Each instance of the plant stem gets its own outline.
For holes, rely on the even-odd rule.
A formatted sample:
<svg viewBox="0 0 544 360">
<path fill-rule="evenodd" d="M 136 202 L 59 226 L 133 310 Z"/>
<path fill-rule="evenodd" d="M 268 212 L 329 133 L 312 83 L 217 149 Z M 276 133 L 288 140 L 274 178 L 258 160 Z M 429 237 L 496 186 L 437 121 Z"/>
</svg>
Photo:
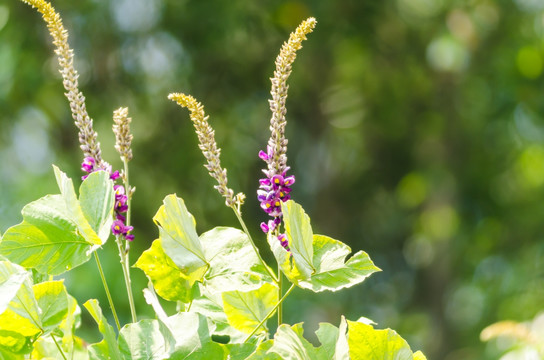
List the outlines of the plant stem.
<svg viewBox="0 0 544 360">
<path fill-rule="evenodd" d="M 130 273 L 129 256 L 129 247 L 123 244 L 121 238 L 117 235 L 116 240 L 118 245 L 119 253 L 121 259 L 121 263 L 129 302 L 132 320 L 133 324 L 137 322 L 137 319 L 132 290 L 131 283 Z M 126 226 L 130 226 L 131 214 L 131 189 L 129 183 L 129 177 L 128 162 L 125 157 L 122 157 L 124 165 L 124 184 L 125 190 L 127 194 L 127 203 Z"/>
<path fill-rule="evenodd" d="M 256 246 L 244 222 L 238 209 L 234 207 L 231 207 L 236 215 L 244 231 L 248 237 L 253 248 L 258 258 L 273 280 L 277 285 L 279 282 L 278 278 L 276 278 L 276 276 L 273 272 L 267 265 L 262 258 L 257 247 Z"/>
<path fill-rule="evenodd" d="M 274 313 L 276 309 L 280 306 L 285 299 L 295 287 L 295 283 L 294 285 L 293 283 L 284 295 L 278 302 L 275 306 L 266 316 L 257 326 L 246 338 L 244 341 L 245 344 L 256 332 Z"/>
<path fill-rule="evenodd" d="M 62 349 L 55 338 L 53 334 L 51 332 L 51 337 L 53 340 L 55 344 L 58 349 L 64 360 L 68 360 L 67 359 L 63 351 L 62 350 Z"/>
<path fill-rule="evenodd" d="M 282 295 L 282 292 L 283 278 L 280 266 L 278 265 L 278 299 L 281 299 Z M 278 327 L 282 324 L 283 310 L 283 304 L 279 303 L 277 316 L 278 318 Z"/>
<path fill-rule="evenodd" d="M 97 265 L 101 278 L 109 303 L 116 323 L 117 329 L 119 332 L 120 330 L 120 325 L 114 305 L 111 296 L 105 277 L 103 271 L 98 255 L 95 250 L 93 253 L 96 261 Z"/>
</svg>

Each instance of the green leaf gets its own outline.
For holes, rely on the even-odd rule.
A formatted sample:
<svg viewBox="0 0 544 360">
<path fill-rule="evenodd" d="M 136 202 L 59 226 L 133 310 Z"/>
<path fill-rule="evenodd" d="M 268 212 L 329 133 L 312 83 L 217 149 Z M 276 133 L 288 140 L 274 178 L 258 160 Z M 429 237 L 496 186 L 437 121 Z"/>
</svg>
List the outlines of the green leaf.
<svg viewBox="0 0 544 360">
<path fill-rule="evenodd" d="M 323 235 L 313 235 L 309 219 L 300 205 L 291 200 L 281 205 L 284 216 L 287 236 L 289 242 L 290 252 L 284 249 L 276 237 L 269 236 L 268 240 L 275 257 L 282 271 L 291 282 L 302 288 L 310 289 L 316 293 L 324 290 L 335 291 L 358 284 L 374 272 L 379 271 L 365 252 L 359 251 L 349 259 L 345 260 L 352 250 L 346 244 Z"/>
<path fill-rule="evenodd" d="M 115 333 L 111 325 L 109 325 L 105 317 L 103 316 L 102 311 L 96 299 L 91 299 L 82 305 L 89 311 L 89 312 L 98 325 L 100 333 L 104 336 L 101 342 L 89 346 L 90 354 L 95 356 L 97 358 L 101 359 L 122 360 Z"/>
<path fill-rule="evenodd" d="M 236 329 L 248 334 L 252 332 L 266 316 L 272 310 L 279 300 L 277 287 L 271 284 L 265 283 L 258 289 L 245 292 L 239 291 L 231 291 L 222 293 L 223 307 L 229 323 Z M 267 332 L 266 324 L 262 325 Z"/>
<path fill-rule="evenodd" d="M 113 210 L 115 198 L 113 187 L 113 182 L 110 178 L 110 175 L 105 171 L 95 171 L 86 178 L 81 185 L 79 191 L 79 201 L 83 214 L 94 232 L 100 239 L 102 245 L 106 242 L 110 234 L 113 221 Z"/>
<path fill-rule="evenodd" d="M 163 204 L 159 209 L 153 219 L 158 226 L 162 247 L 164 251 L 183 272 L 188 275 L 191 285 L 196 281 L 201 280 L 208 267 L 196 230 L 194 217 L 188 212 L 183 200 L 173 195 L 169 195 L 163 200 Z"/>
<path fill-rule="evenodd" d="M 427 360 L 426 356 L 420 351 L 416 351 L 418 352 L 414 353 L 413 359 L 416 360 Z"/>
<path fill-rule="evenodd" d="M 13 264 L 8 261 L 0 261 L 0 314 L 6 310 L 9 304 L 15 296 L 25 280 L 29 279 L 30 273 L 20 266 Z"/>
<path fill-rule="evenodd" d="M 68 313 L 68 296 L 63 281 L 48 281 L 33 286 L 33 290 L 40 309 L 40 319 L 42 324 L 42 328 L 47 332 L 57 328 L 66 317 Z"/>
<path fill-rule="evenodd" d="M 256 348 L 256 344 L 251 343 L 231 343 L 223 345 L 222 346 L 225 352 L 225 355 L 228 360 L 244 360 L 248 358 L 251 354 L 255 352 Z"/>
<path fill-rule="evenodd" d="M 273 282 L 257 256 L 253 248 L 247 235 L 238 229 L 226 227 L 217 227 L 200 235 L 200 241 L 204 250 L 205 257 L 210 267 L 204 278 L 204 283 L 207 289 L 213 293 L 217 293 L 236 290 L 243 291 L 253 290 L 261 287 L 262 283 Z"/>
<path fill-rule="evenodd" d="M 215 343 L 211 340 L 209 324 L 207 320 L 203 315 L 195 313 L 179 313 L 170 317 L 167 325 L 176 341 L 175 351 L 170 358 L 171 360 L 184 359 L 224 359 L 224 351 L 220 344 Z"/>
<path fill-rule="evenodd" d="M 279 326 L 274 337 L 274 345 L 269 349 L 268 353 L 277 353 L 282 359 L 291 360 L 330 360 L 327 356 L 327 351 L 316 348 L 303 337 L 303 331 L 302 323 L 299 323 L 292 326 L 285 324 Z"/>
<path fill-rule="evenodd" d="M 19 337 L 13 333 L 21 334 L 24 337 L 31 337 L 40 333 L 42 326 L 40 319 L 40 310 L 32 289 L 32 284 L 30 280 L 30 273 L 27 272 L 27 276 L 23 281 L 18 289 L 14 289 L 14 295 L 9 303 L 7 308 L 0 314 L 0 330 L 4 332 L 0 340 L 0 346 L 10 347 L 5 343 L 10 341 Z M 13 264 L 8 261 L 0 261 L 0 276 L 7 278 L 6 274 L 16 274 L 21 273 L 21 268 L 17 265 Z"/>
<path fill-rule="evenodd" d="M 83 211 L 80 203 L 77 198 L 74 188 L 72 180 L 66 176 L 66 174 L 53 164 L 54 171 L 64 204 L 72 222 L 76 224 L 78 232 L 83 236 L 88 243 L 95 245 L 102 245 L 103 241 L 99 237 L 93 229 Z"/>
<path fill-rule="evenodd" d="M 202 284 L 199 289 L 200 294 L 196 295 L 191 304 L 190 312 L 195 312 L 204 315 L 215 327 L 214 334 L 219 335 L 225 335 L 229 336 L 232 342 L 242 342 L 248 335 L 232 327 L 228 322 L 226 314 L 224 313 L 222 297 L 220 293 L 211 294 Z"/>
<path fill-rule="evenodd" d="M 15 353 L 3 348 L 0 345 L 0 360 L 22 360 L 24 359 L 24 355 Z"/>
<path fill-rule="evenodd" d="M 256 350 L 245 360 L 282 360 L 282 358 L 277 354 L 273 352 L 269 353 L 269 349 L 273 346 L 274 342 L 274 340 L 268 340 L 260 343 Z"/>
<path fill-rule="evenodd" d="M 413 354 L 407 342 L 399 335 L 394 331 L 390 329 L 380 330 L 375 330 L 372 326 L 357 322 L 348 321 L 348 335 L 349 355 L 352 360 L 413 360 Z"/>
<path fill-rule="evenodd" d="M 123 327 L 119 334 L 119 347 L 124 359 L 137 360 L 141 359 L 152 360 L 156 360 L 167 359 L 173 350 L 174 340 L 169 332 L 165 335 L 161 331 L 161 327 L 158 320 L 145 319 L 138 322 L 129 324 Z"/>
<path fill-rule="evenodd" d="M 148 250 L 144 251 L 134 266 L 144 271 L 144 272 L 151 281 L 155 290 L 159 296 L 169 301 L 181 301 L 187 304 L 191 299 L 191 288 L 194 283 L 188 274 L 183 272 L 165 253 L 161 245 L 161 239 L 156 239 Z"/>
<path fill-rule="evenodd" d="M 289 246 L 297 268 L 303 279 L 308 279 L 316 270 L 313 263 L 313 247 L 312 230 L 309 218 L 300 205 L 291 200 L 281 204 L 286 233 L 289 242 Z"/>
<path fill-rule="evenodd" d="M 22 209 L 23 222 L 8 229 L 0 244 L 0 253 L 10 260 L 27 268 L 33 268 L 42 273 L 58 275 L 88 261 L 90 257 L 91 246 L 79 233 L 76 225 L 72 220 L 64 201 L 60 195 L 48 195 L 27 205 Z"/>
<path fill-rule="evenodd" d="M 313 235 L 314 256 L 313 263 L 315 264 L 316 270 L 309 280 L 301 280 L 298 285 L 303 288 L 318 292 L 326 290 L 335 291 L 358 284 L 365 280 L 371 274 L 381 270 L 376 266 L 365 252 L 360 251 L 355 254 L 345 263 L 345 259 L 351 252 L 350 247 L 343 243 L 323 235 Z"/>
</svg>

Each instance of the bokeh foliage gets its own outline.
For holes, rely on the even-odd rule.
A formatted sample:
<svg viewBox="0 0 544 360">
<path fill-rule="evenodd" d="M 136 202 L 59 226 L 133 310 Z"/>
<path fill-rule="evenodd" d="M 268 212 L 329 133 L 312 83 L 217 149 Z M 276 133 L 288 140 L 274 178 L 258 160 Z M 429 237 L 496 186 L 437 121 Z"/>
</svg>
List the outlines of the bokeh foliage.
<svg viewBox="0 0 544 360">
<path fill-rule="evenodd" d="M 315 15 L 319 24 L 299 54 L 290 82 L 288 113 L 289 162 L 297 179 L 292 196 L 310 213 L 315 231 L 346 240 L 354 251 L 368 251 L 381 271 L 364 284 L 341 293 L 316 296 L 298 289 L 286 304 L 285 321 L 293 324 L 302 320 L 316 328 L 319 321 L 336 321 L 343 312 L 348 319 L 363 314 L 384 327 L 395 328 L 415 348 L 421 348 L 431 359 L 495 359 L 501 342 L 481 343 L 478 334 L 486 325 L 499 320 L 529 320 L 542 309 L 544 237 L 544 100 L 542 77 L 544 66 L 544 4 L 529 0 L 404 0 L 282 1 L 278 2 L 157 0 L 57 0 L 52 3 L 62 15 L 75 51 L 80 83 L 106 159 L 118 168 L 121 164 L 113 148 L 112 110 L 128 105 L 134 134 L 131 180 L 137 188 L 133 210 L 136 239 L 132 250 L 134 260 L 158 236 L 151 219 L 166 193 L 182 195 L 197 219 L 199 232 L 218 224 L 236 227 L 236 220 L 212 187 L 187 113 L 166 99 L 168 92 L 183 91 L 201 99 L 210 115 L 232 187 L 249 195 L 244 210 L 254 234 L 259 234 L 258 223 L 267 218 L 259 209 L 255 194 L 262 164 L 257 155 L 268 139 L 268 93 L 274 58 L 287 35 L 304 18 Z M 77 179 L 82 158 L 45 25 L 33 10 L 16 0 L 0 2 L 0 232 L 21 221 L 21 207 L 56 189 L 51 163 L 55 163 Z M 98 292 L 95 269 L 88 263 L 65 283 L 80 304 Z M 109 275 L 120 306 L 126 297 L 114 247 L 102 260 Z M 146 286 L 141 271 L 133 269 L 136 290 Z M 260 245 L 265 257 L 273 258 L 263 237 Z M 148 307 L 137 290 L 138 309 Z M 91 318 L 83 319 L 92 328 Z"/>
</svg>

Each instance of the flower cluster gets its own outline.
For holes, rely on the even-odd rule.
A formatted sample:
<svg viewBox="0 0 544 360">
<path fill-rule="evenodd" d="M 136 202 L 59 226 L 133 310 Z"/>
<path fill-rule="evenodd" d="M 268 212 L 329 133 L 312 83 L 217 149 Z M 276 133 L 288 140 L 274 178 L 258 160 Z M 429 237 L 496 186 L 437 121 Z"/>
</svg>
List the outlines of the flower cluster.
<svg viewBox="0 0 544 360">
<path fill-rule="evenodd" d="M 128 199 L 124 185 L 114 185 L 115 199 L 114 210 L 115 216 L 115 220 L 112 225 L 112 233 L 117 236 L 123 235 L 126 240 L 130 241 L 134 240 L 134 235 L 129 232 L 133 230 L 133 226 L 126 226 L 126 212 L 128 211 L 128 207 L 127 203 Z M 114 181 L 120 178 L 119 171 L 116 170 L 112 172 L 111 166 L 106 164 L 105 168 L 97 166 L 96 160 L 91 157 L 86 157 L 82 164 L 82 170 L 87 173 L 87 174 L 82 177 L 83 180 L 87 178 L 89 174 L 95 171 L 102 170 L 107 171 L 110 175 L 110 179 Z"/>
<path fill-rule="evenodd" d="M 260 186 L 257 192 L 261 207 L 267 214 L 273 218 L 266 223 L 261 223 L 260 225 L 263 232 L 268 233 L 277 229 L 281 222 L 281 203 L 290 199 L 291 186 L 295 183 L 295 176 L 287 176 L 287 172 L 290 167 L 285 167 L 284 171 L 280 174 L 276 174 L 270 170 L 262 170 L 267 177 L 259 180 Z M 260 151 L 258 156 L 266 162 L 270 161 L 273 155 L 270 147 L 267 148 L 268 152 Z M 285 234 L 279 234 L 278 239 L 283 247 L 289 250 L 287 238 Z"/>
</svg>

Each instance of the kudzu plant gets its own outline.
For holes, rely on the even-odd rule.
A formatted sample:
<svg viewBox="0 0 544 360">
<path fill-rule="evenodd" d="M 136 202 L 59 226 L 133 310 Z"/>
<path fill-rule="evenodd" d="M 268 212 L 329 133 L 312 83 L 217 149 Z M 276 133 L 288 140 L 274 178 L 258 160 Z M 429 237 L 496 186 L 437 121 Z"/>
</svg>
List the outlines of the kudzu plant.
<svg viewBox="0 0 544 360">
<path fill-rule="evenodd" d="M 103 159 L 92 120 L 87 113 L 84 96 L 78 88 L 78 77 L 62 20 L 49 3 L 43 0 L 21 0 L 34 7 L 42 14 L 52 36 L 73 118 L 79 130 L 80 146 L 83 152 L 83 180 L 77 192 L 73 180 L 54 165 L 59 194 L 47 195 L 22 208 L 23 221 L 7 230 L 0 239 L 0 359 L 319 359 L 426 359 L 420 351 L 413 353 L 406 341 L 391 329 L 377 330 L 367 318 L 351 321 L 341 317 L 338 327 L 322 322 L 316 332 L 320 345 L 316 347 L 304 338 L 303 323 L 291 325 L 283 322 L 282 304 L 295 287 L 307 290 L 308 294 L 339 290 L 359 284 L 373 273 L 380 270 L 362 250 L 345 259 L 352 253 L 350 247 L 339 241 L 313 232 L 310 220 L 301 205 L 292 200 L 292 187 L 296 178 L 288 173 L 285 132 L 286 118 L 287 81 L 301 43 L 317 24 L 311 17 L 300 25 L 281 49 L 272 81 L 270 137 L 265 151 L 258 152 L 266 164 L 257 194 L 261 207 L 270 218 L 259 226 L 276 259 L 276 270 L 264 261 L 242 217 L 245 195 L 228 188 L 227 170 L 220 165 L 220 151 L 202 105 L 190 95 L 171 93 L 168 98 L 189 110 L 209 174 L 218 182 L 215 187 L 239 221 L 241 228 L 216 227 L 201 234 L 197 233 L 194 219 L 183 199 L 168 194 L 153 219 L 158 228 L 158 237 L 133 265 L 143 271 L 149 280 L 149 286 L 141 291 L 156 315 L 155 319 L 138 319 L 133 299 L 130 275 L 130 244 L 134 239 L 131 223 L 131 200 L 135 192 L 129 181 L 129 162 L 132 158 L 129 110 L 120 107 L 113 115 L 117 150 L 124 165 L 121 171 L 115 170 Z M 96 344 L 89 344 L 76 335 L 80 322 L 81 310 L 75 298 L 70 295 L 59 276 L 91 260 L 95 261 L 115 323 L 109 324 L 97 300 L 89 299 L 82 305 L 96 322 L 103 339 Z M 99 258 L 99 250 L 106 246 L 110 233 L 114 235 L 127 290 L 132 322 L 124 325 L 120 323 Z M 177 303 L 176 314 L 166 314 L 158 298 Z M 278 324 L 275 334 L 270 334 L 268 323 L 275 316 Z"/>
</svg>

